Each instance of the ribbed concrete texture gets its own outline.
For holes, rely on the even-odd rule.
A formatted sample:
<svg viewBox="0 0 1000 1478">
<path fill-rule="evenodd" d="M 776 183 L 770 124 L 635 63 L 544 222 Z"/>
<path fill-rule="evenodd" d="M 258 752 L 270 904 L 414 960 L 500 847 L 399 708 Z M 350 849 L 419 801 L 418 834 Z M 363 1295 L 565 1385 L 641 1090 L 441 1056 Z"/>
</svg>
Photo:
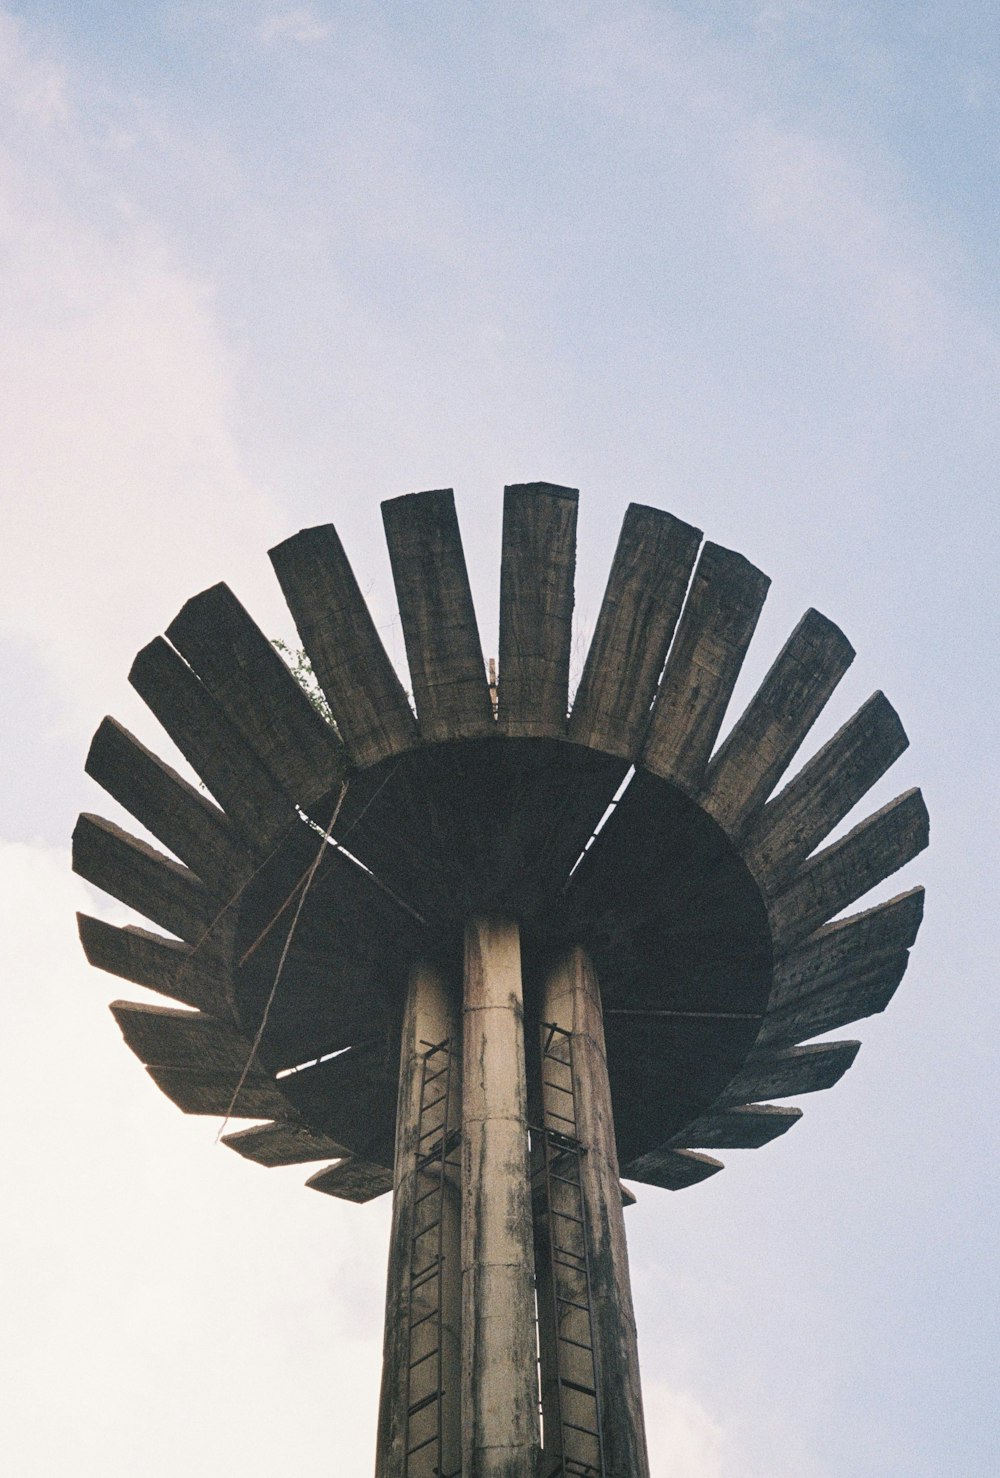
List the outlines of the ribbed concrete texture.
<svg viewBox="0 0 1000 1478">
<path fill-rule="evenodd" d="M 466 928 L 462 1123 L 463 1437 L 463 1475 L 467 1478 L 535 1478 L 539 1436 L 534 1307 L 532 1233 L 528 1163 L 527 1102 L 519 930 L 516 924 L 478 919 Z"/>
</svg>

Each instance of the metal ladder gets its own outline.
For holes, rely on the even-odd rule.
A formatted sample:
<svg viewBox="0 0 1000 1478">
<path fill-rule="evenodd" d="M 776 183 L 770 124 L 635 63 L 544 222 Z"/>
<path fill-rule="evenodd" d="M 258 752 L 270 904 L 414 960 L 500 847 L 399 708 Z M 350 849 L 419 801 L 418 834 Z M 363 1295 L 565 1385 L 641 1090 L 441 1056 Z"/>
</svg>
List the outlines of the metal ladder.
<svg viewBox="0 0 1000 1478">
<path fill-rule="evenodd" d="M 443 1468 L 443 1405 L 446 1392 L 443 1383 L 443 1280 L 445 1272 L 444 1223 L 446 1172 L 460 1170 L 457 1155 L 461 1132 L 455 1123 L 454 1062 L 450 1038 L 435 1044 L 423 1043 L 428 1049 L 422 1056 L 417 1132 L 415 1189 L 410 1243 L 408 1315 L 409 1323 L 405 1465 L 406 1478 L 458 1478 L 459 1469 L 445 1475 Z"/>
<path fill-rule="evenodd" d="M 550 1463 L 546 1455 L 542 1478 L 610 1478 L 606 1467 L 602 1415 L 594 1341 L 589 1241 L 581 1164 L 586 1151 L 577 1133 L 572 1033 L 552 1023 L 542 1023 L 541 1062 L 543 1125 L 533 1132 L 533 1192 L 545 1227 L 540 1250 L 547 1259 L 547 1275 L 555 1370 L 542 1371 L 545 1387 L 554 1398 L 542 1413 L 549 1448 L 548 1432 L 558 1429 L 558 1456 Z"/>
</svg>

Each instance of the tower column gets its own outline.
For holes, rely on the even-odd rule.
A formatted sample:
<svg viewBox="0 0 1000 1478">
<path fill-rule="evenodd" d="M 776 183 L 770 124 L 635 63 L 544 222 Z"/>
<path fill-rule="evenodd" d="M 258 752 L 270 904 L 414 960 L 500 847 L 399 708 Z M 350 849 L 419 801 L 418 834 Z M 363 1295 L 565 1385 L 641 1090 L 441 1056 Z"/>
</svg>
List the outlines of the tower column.
<svg viewBox="0 0 1000 1478">
<path fill-rule="evenodd" d="M 445 1135 L 460 1129 L 461 1075 L 457 982 L 452 989 L 436 967 L 421 962 L 411 970 L 402 1026 L 395 1153 L 393 1209 L 387 1282 L 383 1366 L 378 1425 L 376 1478 L 418 1478 L 459 1473 L 461 1421 L 461 1268 L 459 1155 L 442 1142 Z"/>
<path fill-rule="evenodd" d="M 579 1159 L 591 1266 L 593 1334 L 607 1469 L 612 1473 L 648 1478 L 649 1471 L 642 1406 L 637 1344 L 600 996 L 594 965 L 581 947 L 570 949 L 550 968 L 543 985 L 542 1020 L 572 1034 L 576 1136 L 585 1150 Z"/>
<path fill-rule="evenodd" d="M 467 926 L 465 938 L 465 987 L 463 1013 L 462 1184 L 462 1336 L 463 1478 L 535 1478 L 539 1438 L 526 1084 L 519 928 L 516 924 L 478 918 Z"/>
</svg>

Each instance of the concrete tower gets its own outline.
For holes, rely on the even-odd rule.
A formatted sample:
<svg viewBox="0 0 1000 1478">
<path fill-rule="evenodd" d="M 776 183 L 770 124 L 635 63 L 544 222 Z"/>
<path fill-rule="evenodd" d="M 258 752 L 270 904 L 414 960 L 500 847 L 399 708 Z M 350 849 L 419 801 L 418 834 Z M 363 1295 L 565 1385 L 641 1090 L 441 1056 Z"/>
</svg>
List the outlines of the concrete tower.
<svg viewBox="0 0 1000 1478">
<path fill-rule="evenodd" d="M 926 846 L 929 821 L 919 792 L 912 790 L 823 845 L 907 745 L 897 714 L 878 692 L 788 780 L 796 753 L 855 654 L 840 630 L 808 611 L 720 744 L 724 716 L 770 582 L 754 565 L 661 510 L 629 507 L 578 686 L 569 693 L 577 492 L 543 483 L 505 490 L 497 663 L 484 663 L 451 491 L 420 492 L 382 505 L 409 671 L 409 692 L 390 663 L 334 528 L 306 529 L 272 550 L 273 564 L 319 688 L 310 696 L 224 584 L 198 594 L 136 659 L 130 679 L 205 784 L 191 786 L 109 717 L 98 728 L 87 771 L 170 851 L 170 857 L 98 817 L 82 815 L 74 835 L 74 868 L 167 933 L 80 918 L 83 944 L 91 963 L 175 999 L 181 1008 L 112 1005 L 127 1042 L 183 1111 L 265 1121 L 226 1135 L 226 1144 L 263 1165 L 324 1161 L 308 1184 L 344 1200 L 393 1195 L 377 1478 L 643 1478 L 648 1473 L 623 1208 L 634 1197 L 621 1180 L 677 1190 L 723 1168 L 703 1151 L 761 1146 L 792 1127 L 801 1111 L 767 1102 L 832 1086 L 855 1058 L 857 1042 L 809 1040 L 885 1007 L 900 980 L 922 915 L 920 888 L 847 918 L 841 913 Z"/>
</svg>

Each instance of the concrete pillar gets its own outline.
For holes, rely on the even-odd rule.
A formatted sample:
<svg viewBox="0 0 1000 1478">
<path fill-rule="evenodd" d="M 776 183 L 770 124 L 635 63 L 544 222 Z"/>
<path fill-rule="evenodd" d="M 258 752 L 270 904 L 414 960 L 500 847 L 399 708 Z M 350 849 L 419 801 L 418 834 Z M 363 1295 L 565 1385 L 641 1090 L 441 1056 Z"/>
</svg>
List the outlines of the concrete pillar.
<svg viewBox="0 0 1000 1478">
<path fill-rule="evenodd" d="M 532 1246 L 520 944 L 518 925 L 479 919 L 466 927 L 463 1045 L 462 1166 L 462 1332 L 463 1478 L 535 1478 L 539 1442 Z"/>
<path fill-rule="evenodd" d="M 440 1284 L 435 1276 L 411 1290 L 412 1238 L 436 1213 L 441 1200 L 431 1192 L 441 1179 L 435 1168 L 418 1170 L 418 1156 L 428 1145 L 418 1146 L 421 1086 L 428 1047 L 451 1039 L 450 1125 L 460 1128 L 461 1072 L 457 981 L 452 988 L 435 967 L 420 963 L 411 971 L 402 1029 L 395 1156 L 393 1210 L 387 1283 L 383 1365 L 377 1440 L 376 1478 L 420 1478 L 459 1473 L 461 1432 L 461 1255 L 458 1153 L 453 1156 L 457 1170 L 446 1172 L 444 1185 Z M 408 1420 L 408 1407 L 438 1385 L 437 1355 L 432 1353 L 411 1375 L 410 1361 L 436 1348 L 440 1333 L 441 1429 L 440 1454 L 437 1436 L 438 1408 L 434 1400 Z M 418 1248 L 417 1270 L 437 1253 L 437 1232 L 432 1230 Z M 406 1451 L 429 1434 L 433 1439 L 406 1466 Z M 444 1104 L 424 1116 L 427 1127 L 443 1120 Z M 428 1102 L 449 1079 L 441 1077 L 424 1092 Z M 443 1052 L 428 1060 L 428 1072 L 445 1063 Z"/>
<path fill-rule="evenodd" d="M 587 954 L 579 947 L 567 951 L 550 969 L 543 984 L 541 1018 L 573 1034 L 574 1091 L 577 1137 L 586 1149 L 580 1163 L 589 1234 L 594 1333 L 608 1472 L 636 1478 L 648 1478 L 649 1470 L 642 1406 L 637 1344 L 599 990 L 595 970 Z"/>
</svg>

